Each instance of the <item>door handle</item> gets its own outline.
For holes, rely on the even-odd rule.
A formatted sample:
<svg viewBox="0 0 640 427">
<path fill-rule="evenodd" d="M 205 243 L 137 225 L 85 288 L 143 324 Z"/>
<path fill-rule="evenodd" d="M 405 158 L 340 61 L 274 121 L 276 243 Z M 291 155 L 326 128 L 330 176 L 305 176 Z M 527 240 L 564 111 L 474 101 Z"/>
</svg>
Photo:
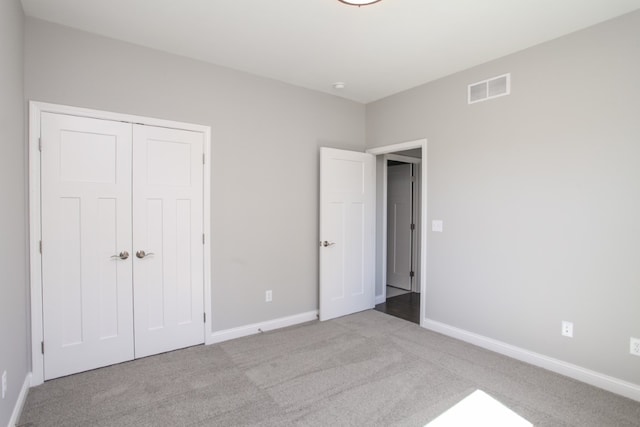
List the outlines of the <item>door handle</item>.
<svg viewBox="0 0 640 427">
<path fill-rule="evenodd" d="M 136 256 L 141 259 L 143 259 L 148 256 L 153 255 L 155 254 L 153 252 L 147 253 L 143 250 L 140 250 L 136 252 Z"/>
<path fill-rule="evenodd" d="M 322 244 L 321 245 L 325 247 L 327 247 L 335 245 L 335 242 L 324 241 L 320 243 Z"/>
<path fill-rule="evenodd" d="M 115 258 L 123 260 L 125 260 L 129 257 L 129 253 L 127 251 L 123 251 L 116 255 L 112 255 L 111 258 Z"/>
</svg>

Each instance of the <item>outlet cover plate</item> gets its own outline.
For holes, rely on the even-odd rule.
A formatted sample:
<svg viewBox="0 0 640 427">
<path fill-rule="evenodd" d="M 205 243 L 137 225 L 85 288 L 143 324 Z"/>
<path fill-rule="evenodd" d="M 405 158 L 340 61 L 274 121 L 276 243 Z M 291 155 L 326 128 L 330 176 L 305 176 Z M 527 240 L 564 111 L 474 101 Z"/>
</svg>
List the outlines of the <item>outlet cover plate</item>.
<svg viewBox="0 0 640 427">
<path fill-rule="evenodd" d="M 2 399 L 4 399 L 6 395 L 7 385 L 7 373 L 5 370 L 2 375 L 1 383 L 2 389 Z"/>
<path fill-rule="evenodd" d="M 561 332 L 563 336 L 569 337 L 573 338 L 573 323 L 568 321 L 562 321 L 562 328 Z"/>
<path fill-rule="evenodd" d="M 271 290 L 267 290 L 265 293 L 265 302 L 272 302 L 272 292 Z"/>
<path fill-rule="evenodd" d="M 632 337 L 630 339 L 630 354 L 637 356 L 640 356 L 640 338 L 636 338 Z"/>
</svg>

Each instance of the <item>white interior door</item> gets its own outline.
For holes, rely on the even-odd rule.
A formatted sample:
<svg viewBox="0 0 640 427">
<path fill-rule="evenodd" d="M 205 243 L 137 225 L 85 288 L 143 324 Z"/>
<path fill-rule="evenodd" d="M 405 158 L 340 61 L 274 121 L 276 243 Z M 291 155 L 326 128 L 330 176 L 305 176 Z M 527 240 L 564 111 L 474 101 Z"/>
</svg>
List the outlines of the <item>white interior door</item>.
<svg viewBox="0 0 640 427">
<path fill-rule="evenodd" d="M 372 308 L 375 304 L 374 295 L 375 217 L 374 207 L 375 199 L 375 157 L 370 154 L 326 148 L 320 148 L 320 294 L 319 315 L 321 321 Z"/>
<path fill-rule="evenodd" d="M 387 178 L 387 284 L 407 291 L 411 291 L 412 249 L 412 164 L 398 164 L 388 167 Z"/>
<path fill-rule="evenodd" d="M 48 113 L 43 113 L 41 117 L 42 278 L 44 337 L 46 356 L 44 360 L 44 378 L 49 379 L 133 359 L 134 355 L 133 337 L 131 231 L 131 126 L 124 123 Z"/>
<path fill-rule="evenodd" d="M 133 135 L 134 181 L 134 210 L 133 219 L 135 333 L 136 358 L 193 345 L 204 342 L 203 223 L 203 154 L 204 134 L 196 132 L 140 125 L 134 125 Z"/>
</svg>

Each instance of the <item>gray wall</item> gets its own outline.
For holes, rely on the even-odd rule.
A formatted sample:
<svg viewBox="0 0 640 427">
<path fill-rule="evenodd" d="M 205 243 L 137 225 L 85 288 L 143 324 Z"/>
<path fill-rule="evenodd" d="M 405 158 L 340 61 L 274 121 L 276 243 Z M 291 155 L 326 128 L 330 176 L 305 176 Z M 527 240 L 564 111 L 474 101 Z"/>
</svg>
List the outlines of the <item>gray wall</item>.
<svg viewBox="0 0 640 427">
<path fill-rule="evenodd" d="M 367 105 L 367 138 L 368 148 L 427 137 L 428 141 L 428 219 L 444 219 L 444 233 L 428 232 L 427 317 L 435 320 L 635 383 L 640 385 L 640 358 L 629 354 L 629 337 L 640 335 L 640 11 Z M 472 105 L 466 105 L 467 84 L 508 72 L 512 73 L 512 95 Z M 561 320 L 574 321 L 574 339 L 560 336 Z"/>
<path fill-rule="evenodd" d="M 26 180 L 24 131 L 25 115 L 23 96 L 23 34 L 24 18 L 19 0 L 0 1 L 0 77 L 0 145 L 2 152 L 0 156 L 0 194 L 2 198 L 0 213 L 0 376 L 6 369 L 8 386 L 6 398 L 0 401 L 0 426 L 7 425 L 29 368 L 28 361 L 27 282 L 26 220 L 27 216 L 25 178 Z"/>
<path fill-rule="evenodd" d="M 213 330 L 220 330 L 315 310 L 318 306 L 318 196 L 319 146 L 364 150 L 364 106 L 350 101 L 165 53 L 93 35 L 37 20 L 27 19 L 26 34 L 26 99 L 78 106 L 208 125 L 212 127 L 212 206 Z M 263 301 L 267 289 L 273 290 L 273 302 L 268 304 Z"/>
</svg>

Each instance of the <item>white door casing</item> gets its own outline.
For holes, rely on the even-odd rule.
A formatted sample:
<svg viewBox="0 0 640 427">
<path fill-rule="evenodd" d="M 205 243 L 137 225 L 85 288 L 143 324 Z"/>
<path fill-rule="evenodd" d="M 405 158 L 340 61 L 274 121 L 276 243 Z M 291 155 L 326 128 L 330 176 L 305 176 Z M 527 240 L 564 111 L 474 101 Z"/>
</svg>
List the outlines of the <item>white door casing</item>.
<svg viewBox="0 0 640 427">
<path fill-rule="evenodd" d="M 412 280 L 410 275 L 412 266 L 412 232 L 411 228 L 412 218 L 412 164 L 407 164 L 388 166 L 387 173 L 387 274 L 387 284 L 404 290 L 411 291 Z"/>
<path fill-rule="evenodd" d="M 322 147 L 320 151 L 320 289 L 319 319 L 323 321 L 372 308 L 374 304 L 375 209 L 375 157 L 369 154 Z"/>
<path fill-rule="evenodd" d="M 421 153 L 418 182 L 419 194 L 417 198 L 420 205 L 419 210 L 419 220 L 417 224 L 426 224 L 428 212 L 427 205 L 427 193 L 428 183 L 427 179 L 428 171 L 427 167 L 428 163 L 428 143 L 426 139 L 410 141 L 373 148 L 367 149 L 366 152 L 376 156 L 384 155 L 386 159 L 397 160 L 407 162 L 412 162 L 417 160 L 403 156 L 399 156 L 394 153 L 420 148 Z M 427 227 L 418 225 L 418 229 L 419 237 L 415 238 L 419 241 L 417 253 L 419 260 L 416 266 L 418 268 L 416 277 L 420 291 L 420 325 L 425 328 L 426 320 L 426 296 L 427 284 L 425 279 L 427 275 Z M 380 236 L 382 243 L 381 247 L 386 249 L 386 234 L 386 218 L 381 221 L 381 225 L 383 229 Z M 383 182 L 382 195 L 384 208 L 380 213 L 386 216 L 386 202 L 387 192 L 386 179 Z M 386 281 L 386 250 L 382 251 L 382 278 Z M 379 303 L 384 302 L 386 286 L 382 285 L 382 294 Z M 383 173 L 387 170 L 385 166 Z"/>
<path fill-rule="evenodd" d="M 49 379 L 132 359 L 134 355 L 133 338 L 131 234 L 131 126 L 124 123 L 49 113 L 42 113 L 42 240 L 43 244 L 42 271 L 43 312 L 46 352 L 44 378 Z"/>
<path fill-rule="evenodd" d="M 163 213 L 165 228 L 173 229 L 164 235 L 163 251 L 170 252 L 169 234 L 174 233 L 174 250 L 185 255 L 174 258 L 174 282 L 188 283 L 195 291 L 185 298 L 174 293 L 173 307 L 163 307 L 163 316 L 170 320 L 172 315 L 180 327 L 180 335 L 190 336 L 183 326 L 189 323 L 198 327 L 197 341 L 192 338 L 173 340 L 173 348 L 155 349 L 159 352 L 204 342 L 206 331 L 211 329 L 210 194 L 210 128 L 206 126 L 31 101 L 29 141 L 31 337 L 32 347 L 31 387 L 38 385 L 47 379 L 143 356 L 135 350 L 133 278 L 137 262 L 150 261 L 152 257 L 136 258 L 132 240 L 136 239 L 132 226 L 132 195 L 134 163 L 133 123 L 144 124 L 154 131 L 151 138 L 171 144 L 189 142 L 190 162 L 186 167 L 179 150 L 164 149 L 146 150 L 143 156 L 156 180 L 155 187 L 166 186 L 164 194 L 153 193 L 165 204 L 174 202 L 175 223 L 169 224 L 171 212 Z M 179 239 L 185 229 L 197 230 L 197 238 Z M 51 140 L 45 136 L 53 130 L 60 134 Z M 183 171 L 191 167 L 186 187 Z M 179 186 L 192 188 L 187 192 L 174 190 Z M 109 263 L 102 261 L 103 252 L 108 252 Z M 46 284 L 57 281 L 57 289 Z M 175 334 L 176 328 L 163 328 Z M 126 251 L 128 256 L 116 256 Z M 186 315 L 193 308 L 193 315 Z"/>
<path fill-rule="evenodd" d="M 133 133 L 133 156 L 135 164 L 133 171 L 133 184 L 134 209 L 133 219 L 135 329 L 136 357 L 142 357 L 204 342 L 203 251 L 203 133 L 134 124 Z"/>
</svg>

